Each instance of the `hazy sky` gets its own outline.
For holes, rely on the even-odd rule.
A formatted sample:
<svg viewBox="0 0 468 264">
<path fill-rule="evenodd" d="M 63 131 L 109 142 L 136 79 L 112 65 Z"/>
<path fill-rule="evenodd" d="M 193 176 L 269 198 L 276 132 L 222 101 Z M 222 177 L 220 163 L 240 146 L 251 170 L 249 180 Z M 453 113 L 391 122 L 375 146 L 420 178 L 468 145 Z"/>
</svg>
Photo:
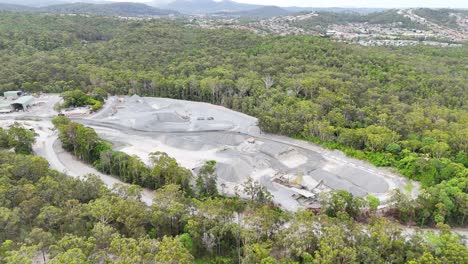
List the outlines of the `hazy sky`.
<svg viewBox="0 0 468 264">
<path fill-rule="evenodd" d="M 234 0 L 238 2 L 267 5 L 290 6 L 322 7 L 441 7 L 464 8 L 468 8 L 468 0 L 327 0 L 257 0 Z M 131 1 L 136 2 L 167 2 L 172 0 L 115 0 L 113 1 L 127 2 Z"/>
<path fill-rule="evenodd" d="M 238 0 L 237 2 L 253 3 L 257 4 L 287 6 L 297 6 L 318 7 L 322 6 L 327 7 L 457 7 L 459 8 L 468 7 L 468 0 L 398 0 L 330 0 L 326 1 L 314 0 Z"/>
</svg>

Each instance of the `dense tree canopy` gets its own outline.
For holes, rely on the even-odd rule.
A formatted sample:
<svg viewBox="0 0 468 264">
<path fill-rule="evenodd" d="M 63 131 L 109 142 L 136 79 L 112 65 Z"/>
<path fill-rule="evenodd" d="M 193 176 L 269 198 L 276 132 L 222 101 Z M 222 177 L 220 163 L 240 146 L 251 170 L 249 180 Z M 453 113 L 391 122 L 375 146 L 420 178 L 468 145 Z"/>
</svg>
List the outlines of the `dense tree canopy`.
<svg viewBox="0 0 468 264">
<path fill-rule="evenodd" d="M 349 46 L 310 36 L 262 37 L 246 32 L 225 29 L 207 30 L 185 27 L 183 23 L 160 20 L 130 22 L 110 18 L 49 16 L 2 13 L 0 17 L 0 58 L 3 64 L 0 74 L 0 90 L 21 89 L 31 92 L 59 92 L 76 93 L 77 88 L 93 94 L 96 89 L 114 94 L 134 94 L 169 97 L 209 102 L 223 105 L 258 117 L 260 126 L 267 132 L 298 136 L 323 143 L 332 142 L 331 147 L 343 149 L 350 155 L 371 160 L 375 165 L 394 166 L 407 176 L 421 181 L 426 185 L 432 185 L 448 179 L 467 175 L 468 151 L 466 64 L 468 51 L 466 47 L 446 49 L 429 47 L 379 48 Z"/>
<path fill-rule="evenodd" d="M 142 175 L 135 171 L 146 171 L 150 175 L 157 173 L 153 205 L 149 206 L 141 201 L 141 186 L 117 184 L 110 190 L 93 174 L 83 178 L 73 178 L 50 169 L 45 158 L 0 150 L 0 263 L 29 263 L 40 258 L 49 263 L 170 263 L 268 263 L 429 263 L 464 263 L 468 257 L 468 250 L 446 225 L 439 224 L 440 234 L 404 234 L 398 226 L 376 216 L 373 210 L 367 224 L 356 222 L 365 213 L 364 208 L 376 208 L 373 199 L 356 198 L 342 190 L 325 194 L 322 199 L 322 213 L 315 214 L 309 211 L 287 212 L 273 206 L 268 200 L 269 195 L 261 185 L 251 179 L 245 182 L 242 193 L 252 198 L 244 201 L 238 197 L 224 197 L 216 191 L 215 161 L 209 161 L 199 170 L 197 180 L 184 188 L 184 182 L 177 182 L 177 164 L 163 152 L 152 153 L 153 167 L 142 166 L 137 170 L 128 163 L 141 164 L 138 159 L 122 158 L 115 160 L 116 174 L 124 180 L 142 185 Z M 52 120 L 59 130 L 64 146 L 82 159 L 99 165 L 101 157 L 96 150 L 113 152 L 92 130 L 61 116 Z M 435 208 L 437 222 L 459 217 L 466 192 L 466 183 L 458 183 L 453 178 L 446 185 L 427 188 L 428 195 L 420 196 L 429 212 Z M 414 211 L 406 197 L 395 195 L 396 203 L 401 203 L 406 215 L 425 221 L 431 215 Z M 17 124 L 2 132 L 14 138 L 30 131 Z M 30 149 L 33 141 L 29 141 L 25 149 Z M 189 186 L 195 185 L 195 193 Z M 0 148 L 11 148 L 7 144 Z M 445 201 L 436 204 L 432 201 Z"/>
<path fill-rule="evenodd" d="M 108 94 L 135 94 L 176 98 L 216 103 L 258 117 L 261 128 L 267 132 L 290 135 L 322 144 L 327 147 L 342 150 L 349 156 L 368 160 L 378 166 L 391 166 L 407 177 L 422 182 L 424 187 L 447 186 L 446 182 L 454 178 L 466 178 L 468 174 L 468 126 L 467 47 L 451 48 L 417 47 L 360 47 L 331 42 L 326 39 L 308 36 L 259 36 L 243 31 L 226 29 L 208 30 L 186 26 L 183 21 L 155 20 L 129 21 L 110 18 L 75 16 L 32 15 L 1 13 L 0 18 L 0 56 L 3 66 L 0 70 L 0 90 L 21 89 L 30 92 L 64 92 L 67 98 L 80 99 L 79 89 L 100 101 Z M 101 156 L 101 170 L 116 175 L 111 159 L 120 158 L 121 153 L 110 152 Z M 133 160 L 127 164 L 136 170 L 140 167 Z M 138 183 L 131 174 L 124 176 L 131 182 Z M 97 157 L 83 157 L 86 161 L 94 162 Z M 450 218 L 449 223 L 465 222 Z M 151 177 L 143 176 L 144 181 L 150 181 Z M 168 160 L 163 155 L 157 159 Z M 144 187 L 154 183 L 145 182 Z"/>
<path fill-rule="evenodd" d="M 102 101 L 106 94 L 134 94 L 169 97 L 215 103 L 258 117 L 261 128 L 267 132 L 289 135 L 319 143 L 381 166 L 393 166 L 409 178 L 421 181 L 425 188 L 417 200 L 411 201 L 401 193 L 394 194 L 395 213 L 401 221 L 413 221 L 423 225 L 442 223 L 466 225 L 467 205 L 468 128 L 467 47 L 446 49 L 427 47 L 387 48 L 367 48 L 334 43 L 326 39 L 307 36 L 258 36 L 247 32 L 227 29 L 207 30 L 185 26 L 183 22 L 162 20 L 129 21 L 110 18 L 0 13 L 0 90 L 20 89 L 31 93 L 46 92 L 64 93 L 74 100 L 84 94 Z M 126 182 L 156 189 L 154 204 L 150 207 L 140 201 L 138 186 L 117 186 L 111 192 L 95 177 L 74 179 L 49 169 L 46 160 L 29 155 L 34 136 L 31 131 L 13 127 L 13 131 L 0 130 L 1 148 L 15 148 L 17 154 L 0 151 L 0 263 L 28 263 L 34 257 L 49 257 L 51 263 L 101 263 L 106 260 L 121 263 L 191 263 L 196 259 L 205 263 L 464 263 L 468 258 L 466 249 L 444 224 L 439 224 L 441 233 L 428 235 L 403 235 L 400 228 L 376 216 L 370 217 L 368 225 L 356 222 L 365 207 L 376 209 L 375 201 L 355 198 L 344 192 L 335 192 L 323 197 L 323 212 L 316 215 L 306 210 L 291 214 L 269 204 L 270 196 L 261 185 L 251 180 L 245 182 L 242 190 L 249 201 L 219 195 L 213 187 L 216 180 L 212 163 L 206 164 L 194 183 L 192 174 L 165 153 L 155 152 L 150 156 L 151 166 L 136 158 L 114 150 L 91 129 L 62 117 L 53 121 L 58 128 L 64 148 L 106 173 L 113 174 Z"/>
<path fill-rule="evenodd" d="M 75 122 L 71 122 L 67 117 L 60 116 L 52 119 L 53 124 L 59 129 L 59 136 L 64 149 L 69 151 L 76 155 L 80 159 L 93 165 L 99 170 L 107 174 L 117 176 L 125 182 L 153 189 L 159 188 L 168 184 L 179 184 L 187 193 L 191 193 L 190 183 L 192 176 L 192 172 L 178 165 L 177 161 L 166 154 L 162 152 L 157 152 L 151 153 L 150 158 L 152 164 L 149 166 L 144 163 L 136 156 L 131 156 L 123 152 L 113 150 L 109 143 L 98 137 L 97 133 L 93 129 Z"/>
<path fill-rule="evenodd" d="M 27 129 L 22 126 L 18 123 L 14 123 L 9 129 L 4 129 L 0 128 L 0 148 L 7 148 L 5 149 L 13 148 L 16 153 L 25 154 L 32 154 L 32 145 L 35 141 L 35 132 Z"/>
<path fill-rule="evenodd" d="M 80 107 L 90 105 L 92 111 L 96 111 L 100 109 L 103 105 L 104 100 L 107 98 L 107 93 L 103 89 L 99 88 L 95 88 L 92 92 L 91 96 L 86 94 L 82 91 L 77 89 L 76 90 L 66 91 L 61 94 L 64 101 L 59 107 L 61 108 L 76 107 Z"/>
<path fill-rule="evenodd" d="M 193 263 L 197 259 L 202 263 L 294 263 L 338 263 L 406 263 L 428 263 L 427 259 L 434 260 L 429 263 L 463 263 L 468 257 L 468 251 L 460 242 L 459 238 L 442 225 L 440 234 L 425 234 L 403 235 L 401 229 L 382 218 L 373 218 L 367 226 L 356 222 L 344 210 L 337 213 L 335 217 L 303 211 L 292 214 L 267 206 L 234 198 L 219 197 L 200 200 L 187 198 L 177 185 L 167 185 L 155 192 L 154 205 L 150 207 L 142 202 L 131 187 L 117 186 L 112 190 L 107 189 L 97 177 L 91 175 L 83 179 L 72 178 L 49 169 L 46 161 L 41 158 L 0 151 L 0 263 L 32 263 L 32 259 L 43 258 L 53 263 Z"/>
</svg>

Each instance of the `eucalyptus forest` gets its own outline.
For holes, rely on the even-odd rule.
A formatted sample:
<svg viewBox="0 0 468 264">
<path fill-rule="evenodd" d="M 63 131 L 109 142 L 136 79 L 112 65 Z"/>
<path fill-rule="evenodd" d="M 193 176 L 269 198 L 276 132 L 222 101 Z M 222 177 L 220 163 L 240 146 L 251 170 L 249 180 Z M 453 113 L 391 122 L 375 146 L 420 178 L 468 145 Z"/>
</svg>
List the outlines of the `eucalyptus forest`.
<svg viewBox="0 0 468 264">
<path fill-rule="evenodd" d="M 49 263 L 323 263 L 468 263 L 468 250 L 451 228 L 466 227 L 468 220 L 468 46 L 445 48 L 423 46 L 405 47 L 360 47 L 311 36 L 260 36 L 247 31 L 231 29 L 205 29 L 192 27 L 183 19 L 128 20 L 93 16 L 67 16 L 0 12 L 0 91 L 21 90 L 30 93 L 61 93 L 67 105 L 91 105 L 98 111 L 107 95 L 134 95 L 174 98 L 216 104 L 256 117 L 262 131 L 312 142 L 381 167 L 388 167 L 423 186 L 419 195 L 414 201 L 401 192 L 394 193 L 392 208 L 383 215 L 372 200 L 355 197 L 344 191 L 333 191 L 322 197 L 322 210 L 289 212 L 274 205 L 265 189 L 256 182 L 245 182 L 239 196 L 225 197 L 216 188 L 215 161 L 208 161 L 196 174 L 178 165 L 176 160 L 156 150 L 151 157 L 153 166 L 149 166 L 129 155 L 115 150 L 92 129 L 63 117 L 52 119 L 65 149 L 102 172 L 113 175 L 132 185 L 119 185 L 110 190 L 94 175 L 78 180 L 50 168 L 46 159 L 32 155 L 35 133 L 17 125 L 0 131 L 0 263 L 31 263 L 34 258 Z M 155 190 L 152 207 L 142 202 L 140 194 L 143 187 Z M 422 232 L 417 227 L 435 228 L 437 232 Z M 401 224 L 415 227 L 417 231 L 409 232 Z"/>
</svg>

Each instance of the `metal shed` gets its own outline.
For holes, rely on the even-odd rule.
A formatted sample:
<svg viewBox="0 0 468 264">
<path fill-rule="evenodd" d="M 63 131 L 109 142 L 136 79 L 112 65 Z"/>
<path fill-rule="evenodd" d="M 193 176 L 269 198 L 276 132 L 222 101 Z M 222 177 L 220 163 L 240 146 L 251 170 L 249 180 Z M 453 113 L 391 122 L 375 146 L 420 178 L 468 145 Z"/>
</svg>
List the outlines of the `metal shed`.
<svg viewBox="0 0 468 264">
<path fill-rule="evenodd" d="M 4 92 L 4 97 L 8 99 L 11 99 L 18 98 L 22 95 L 22 91 L 8 91 Z"/>
<path fill-rule="evenodd" d="M 21 97 L 20 97 L 10 104 L 14 110 L 24 110 L 28 108 L 34 100 L 34 97 L 32 96 L 23 96 Z"/>
</svg>

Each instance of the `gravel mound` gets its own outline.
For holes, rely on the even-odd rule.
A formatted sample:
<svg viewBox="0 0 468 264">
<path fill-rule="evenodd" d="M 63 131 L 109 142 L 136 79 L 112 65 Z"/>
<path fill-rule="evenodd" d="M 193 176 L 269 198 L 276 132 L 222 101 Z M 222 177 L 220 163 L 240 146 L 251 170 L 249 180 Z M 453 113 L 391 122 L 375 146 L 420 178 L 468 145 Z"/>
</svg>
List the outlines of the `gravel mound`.
<svg viewBox="0 0 468 264">
<path fill-rule="evenodd" d="M 193 151 L 204 150 L 212 149 L 216 147 L 216 145 L 206 141 L 204 139 L 199 136 L 195 135 L 178 136 L 165 135 L 159 139 L 165 144 L 174 148 Z"/>
<path fill-rule="evenodd" d="M 318 169 L 309 174 L 310 178 L 311 176 L 315 181 L 319 182 L 323 180 L 325 185 L 331 189 L 340 190 L 345 190 L 351 193 L 355 196 L 359 196 L 361 197 L 367 195 L 367 191 L 353 184 L 347 180 L 340 176 L 321 169 Z"/>
<path fill-rule="evenodd" d="M 189 131 L 193 132 L 214 131 L 238 131 L 245 132 L 248 130 L 255 130 L 257 119 L 219 106 L 202 103 L 177 100 L 162 98 L 144 98 L 134 94 L 133 96 L 124 98 L 118 98 L 115 102 L 108 114 L 97 115 L 105 122 L 109 122 L 114 123 L 138 130 L 150 132 L 180 132 Z"/>
<path fill-rule="evenodd" d="M 242 158 L 237 158 L 229 161 L 229 163 L 221 162 L 216 164 L 216 171 L 218 178 L 224 181 L 230 182 L 241 183 L 245 181 L 253 172 L 253 168 L 250 162 Z"/>
</svg>

